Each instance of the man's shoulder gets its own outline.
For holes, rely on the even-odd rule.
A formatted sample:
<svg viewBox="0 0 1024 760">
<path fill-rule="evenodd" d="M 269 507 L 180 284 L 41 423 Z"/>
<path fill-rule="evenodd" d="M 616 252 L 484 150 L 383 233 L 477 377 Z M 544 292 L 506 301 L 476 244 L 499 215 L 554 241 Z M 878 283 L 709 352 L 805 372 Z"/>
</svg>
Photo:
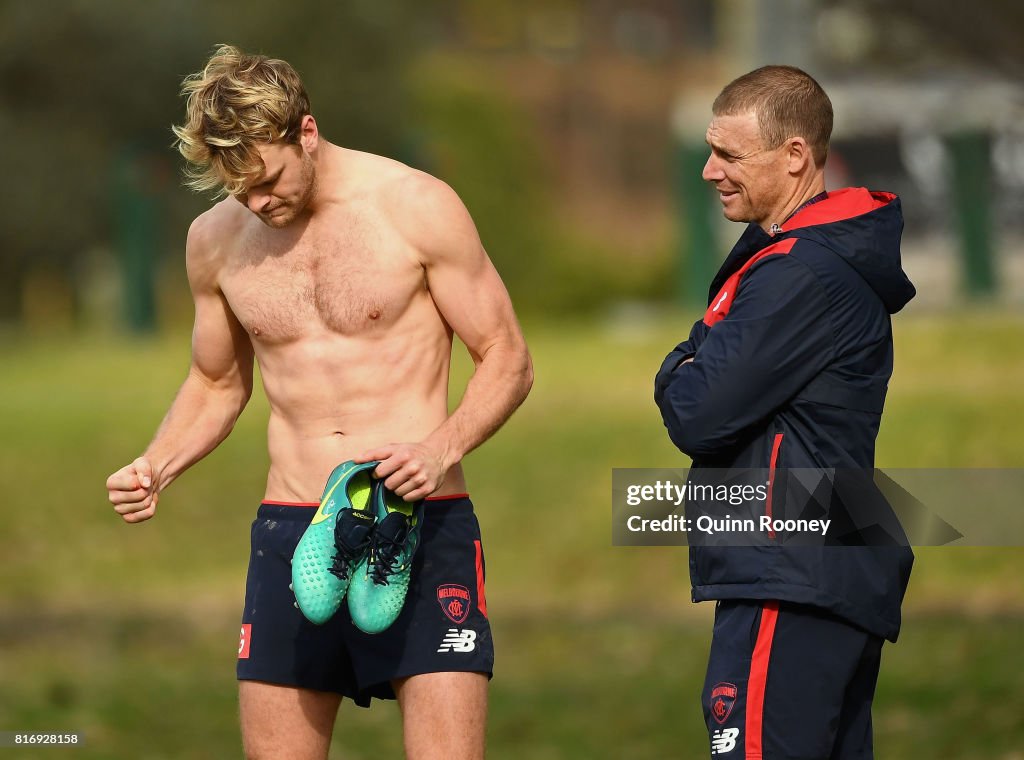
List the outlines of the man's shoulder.
<svg viewBox="0 0 1024 760">
<path fill-rule="evenodd" d="M 428 254 L 434 248 L 450 248 L 448 236 L 477 235 L 471 217 L 460 197 L 446 182 L 425 172 L 389 159 L 382 159 L 388 163 L 382 165 L 376 176 L 375 188 L 379 207 L 398 231 L 420 251 Z"/>
<path fill-rule="evenodd" d="M 247 220 L 247 211 L 235 200 L 228 198 L 218 202 L 196 217 L 192 222 L 188 231 L 188 242 L 202 248 L 214 245 L 238 233 Z"/>
<path fill-rule="evenodd" d="M 186 244 L 186 263 L 191 276 L 215 275 L 223 258 L 227 242 L 236 239 L 246 221 L 246 212 L 234 199 L 225 199 L 217 203 L 195 218 L 189 227 Z"/>
<path fill-rule="evenodd" d="M 440 211 L 451 211 L 452 207 L 462 207 L 461 202 L 454 190 L 445 182 L 428 173 L 393 160 L 379 157 L 384 162 L 378 174 L 379 182 L 377 186 L 381 201 L 390 210 L 410 215 L 424 209 L 429 213 Z"/>
</svg>

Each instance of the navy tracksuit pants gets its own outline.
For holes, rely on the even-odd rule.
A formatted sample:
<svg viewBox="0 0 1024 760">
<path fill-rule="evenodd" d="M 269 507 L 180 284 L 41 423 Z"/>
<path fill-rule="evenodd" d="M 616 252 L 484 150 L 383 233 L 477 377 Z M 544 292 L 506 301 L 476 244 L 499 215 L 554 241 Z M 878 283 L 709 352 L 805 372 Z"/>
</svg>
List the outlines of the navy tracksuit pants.
<svg viewBox="0 0 1024 760">
<path fill-rule="evenodd" d="M 702 701 L 709 734 L 711 757 L 715 760 L 860 760 L 873 758 L 871 708 L 879 670 L 882 639 L 858 628 L 840 618 L 813 607 L 770 601 L 725 600 L 717 602 L 713 637 Z"/>
</svg>

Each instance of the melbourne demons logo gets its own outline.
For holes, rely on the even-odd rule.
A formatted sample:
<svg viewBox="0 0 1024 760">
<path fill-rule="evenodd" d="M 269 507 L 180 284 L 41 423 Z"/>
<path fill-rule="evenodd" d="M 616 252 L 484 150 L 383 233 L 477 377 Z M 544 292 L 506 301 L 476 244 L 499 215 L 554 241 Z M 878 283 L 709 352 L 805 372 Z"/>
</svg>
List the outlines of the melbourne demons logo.
<svg viewBox="0 0 1024 760">
<path fill-rule="evenodd" d="M 732 711 L 735 704 L 738 691 L 737 687 L 731 683 L 723 682 L 715 685 L 712 689 L 710 699 L 710 705 L 711 713 L 714 718 L 720 725 L 725 723 Z"/>
<path fill-rule="evenodd" d="M 463 623 L 467 618 L 470 611 L 471 599 L 469 590 L 464 586 L 456 584 L 442 584 L 437 589 L 437 599 L 446 616 L 457 624 Z"/>
</svg>

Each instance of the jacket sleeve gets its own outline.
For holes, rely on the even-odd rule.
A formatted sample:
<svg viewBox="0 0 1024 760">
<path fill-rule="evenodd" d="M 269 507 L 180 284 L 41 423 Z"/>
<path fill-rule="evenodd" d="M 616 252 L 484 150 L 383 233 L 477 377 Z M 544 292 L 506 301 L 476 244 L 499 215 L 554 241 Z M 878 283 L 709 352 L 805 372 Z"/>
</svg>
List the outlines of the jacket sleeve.
<svg viewBox="0 0 1024 760">
<path fill-rule="evenodd" d="M 689 338 L 674 348 L 663 362 L 655 378 L 655 402 L 660 405 L 662 397 L 666 388 L 671 382 L 675 371 L 684 360 L 695 355 L 707 334 L 709 329 L 702 319 L 696 322 L 691 329 Z"/>
<path fill-rule="evenodd" d="M 658 403 L 671 439 L 680 450 L 692 457 L 708 457 L 734 446 L 749 428 L 764 423 L 832 360 L 834 348 L 828 301 L 819 282 L 803 263 L 788 255 L 769 256 L 753 266 L 745 276 L 727 316 L 710 328 L 693 361 L 675 369 Z"/>
</svg>

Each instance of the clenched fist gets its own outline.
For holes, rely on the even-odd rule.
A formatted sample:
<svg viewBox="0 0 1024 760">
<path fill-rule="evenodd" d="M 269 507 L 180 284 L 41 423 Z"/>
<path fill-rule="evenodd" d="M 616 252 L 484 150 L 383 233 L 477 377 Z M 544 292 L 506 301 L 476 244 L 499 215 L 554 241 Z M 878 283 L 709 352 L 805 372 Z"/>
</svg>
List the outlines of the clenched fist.
<svg viewBox="0 0 1024 760">
<path fill-rule="evenodd" d="M 140 457 L 111 475 L 106 482 L 109 500 L 125 522 L 136 523 L 149 519 L 154 515 L 159 495 L 159 475 L 155 474 L 151 462 L 144 457 Z"/>
</svg>

